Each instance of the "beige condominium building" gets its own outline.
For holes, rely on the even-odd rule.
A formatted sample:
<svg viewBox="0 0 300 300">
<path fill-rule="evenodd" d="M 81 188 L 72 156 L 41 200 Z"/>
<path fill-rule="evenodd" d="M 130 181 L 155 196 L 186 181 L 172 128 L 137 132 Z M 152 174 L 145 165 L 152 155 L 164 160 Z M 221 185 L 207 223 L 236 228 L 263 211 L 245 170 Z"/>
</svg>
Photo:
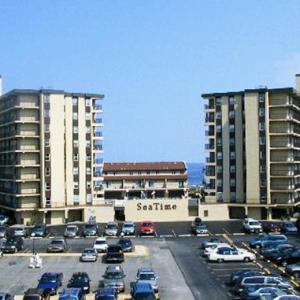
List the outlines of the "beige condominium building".
<svg viewBox="0 0 300 300">
<path fill-rule="evenodd" d="M 206 149 L 208 154 L 206 161 L 206 203 L 226 203 L 228 206 L 230 218 L 238 218 L 247 215 L 261 219 L 276 218 L 296 210 L 300 203 L 300 75 L 296 75 L 296 89 L 291 87 L 270 89 L 266 88 L 248 89 L 242 91 L 204 94 L 202 96 L 206 101 L 205 109 L 206 113 L 205 120 L 207 127 L 206 133 L 207 139 Z"/>
<path fill-rule="evenodd" d="M 83 93 L 70 93 L 59 90 L 43 90 L 13 90 L 0 97 L 0 209 L 15 217 L 18 223 L 32 223 L 45 222 L 49 224 L 61 223 L 67 220 L 87 220 L 90 215 L 98 214 L 110 220 L 113 216 L 110 208 L 104 203 L 102 184 L 103 155 L 102 142 L 102 103 L 103 95 Z"/>
</svg>

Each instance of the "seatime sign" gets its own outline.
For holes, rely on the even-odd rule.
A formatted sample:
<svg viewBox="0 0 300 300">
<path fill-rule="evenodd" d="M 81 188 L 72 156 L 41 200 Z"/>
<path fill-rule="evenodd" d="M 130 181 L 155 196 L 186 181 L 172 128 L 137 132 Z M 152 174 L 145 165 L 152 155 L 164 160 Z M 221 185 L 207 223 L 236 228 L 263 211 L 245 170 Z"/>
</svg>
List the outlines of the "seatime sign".
<svg viewBox="0 0 300 300">
<path fill-rule="evenodd" d="M 137 211 L 142 211 L 140 210 L 147 211 L 162 211 L 167 210 L 165 211 L 175 210 L 177 209 L 177 205 L 175 204 L 164 204 L 160 202 L 154 202 L 151 204 L 144 204 L 140 202 L 138 202 L 137 205 Z"/>
</svg>

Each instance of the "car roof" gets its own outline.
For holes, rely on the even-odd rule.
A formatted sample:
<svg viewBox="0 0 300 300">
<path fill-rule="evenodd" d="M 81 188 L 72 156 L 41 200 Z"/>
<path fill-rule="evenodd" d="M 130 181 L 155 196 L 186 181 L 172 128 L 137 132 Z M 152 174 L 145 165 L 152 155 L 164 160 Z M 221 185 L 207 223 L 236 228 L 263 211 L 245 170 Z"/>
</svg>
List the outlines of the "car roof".
<svg viewBox="0 0 300 300">
<path fill-rule="evenodd" d="M 142 267 L 138 269 L 138 273 L 148 273 L 153 272 L 154 274 L 154 272 L 153 268 L 149 267 Z"/>
<path fill-rule="evenodd" d="M 119 265 L 110 265 L 106 267 L 106 272 L 116 272 L 123 271 L 122 267 Z"/>
<path fill-rule="evenodd" d="M 44 276 L 55 276 L 59 274 L 60 273 L 52 272 L 46 272 L 42 274 L 42 278 Z"/>
<path fill-rule="evenodd" d="M 42 295 L 44 291 L 43 289 L 35 288 L 30 288 L 25 291 L 25 295 L 32 294 L 37 294 Z"/>
<path fill-rule="evenodd" d="M 103 289 L 97 291 L 96 294 L 96 296 L 113 295 L 117 294 L 116 293 L 114 288 L 109 287 L 106 287 L 102 288 Z"/>
<path fill-rule="evenodd" d="M 146 283 L 137 281 L 135 285 L 135 290 L 138 290 L 140 292 L 144 292 L 153 291 L 150 283 Z"/>
<path fill-rule="evenodd" d="M 72 277 L 85 276 L 89 277 L 87 276 L 89 275 L 85 272 L 77 272 L 73 273 Z"/>
<path fill-rule="evenodd" d="M 69 296 L 76 296 L 80 293 L 81 289 L 79 288 L 67 288 L 65 289 L 61 292 L 60 297 Z"/>
<path fill-rule="evenodd" d="M 106 237 L 99 237 L 95 240 L 98 241 L 106 241 Z"/>
</svg>

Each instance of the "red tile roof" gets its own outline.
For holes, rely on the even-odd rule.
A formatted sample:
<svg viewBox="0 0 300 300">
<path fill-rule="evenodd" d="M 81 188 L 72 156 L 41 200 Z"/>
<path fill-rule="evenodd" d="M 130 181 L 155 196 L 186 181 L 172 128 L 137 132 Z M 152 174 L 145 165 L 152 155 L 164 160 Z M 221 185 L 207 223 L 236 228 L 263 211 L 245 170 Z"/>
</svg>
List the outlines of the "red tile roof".
<svg viewBox="0 0 300 300">
<path fill-rule="evenodd" d="M 145 162 L 127 163 L 123 162 L 125 163 L 104 163 L 103 171 L 105 172 L 114 171 L 158 171 L 163 170 L 167 171 L 172 170 L 170 171 L 177 170 L 182 170 L 186 171 L 186 166 L 184 162 Z"/>
</svg>

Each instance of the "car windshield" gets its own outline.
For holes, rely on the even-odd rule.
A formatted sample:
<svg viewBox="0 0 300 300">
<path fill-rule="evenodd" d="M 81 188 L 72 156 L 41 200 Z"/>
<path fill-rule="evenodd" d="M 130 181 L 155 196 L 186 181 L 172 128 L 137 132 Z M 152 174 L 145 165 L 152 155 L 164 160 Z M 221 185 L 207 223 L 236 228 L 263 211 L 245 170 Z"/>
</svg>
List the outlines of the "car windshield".
<svg viewBox="0 0 300 300">
<path fill-rule="evenodd" d="M 89 279 L 85 276 L 74 276 L 71 280 L 72 283 L 85 283 L 89 282 Z"/>
<path fill-rule="evenodd" d="M 206 229 L 206 225 L 204 225 L 200 224 L 202 225 L 197 225 L 197 228 L 202 229 Z"/>
<path fill-rule="evenodd" d="M 63 241 L 59 240 L 52 240 L 51 243 L 53 245 L 62 245 L 63 243 Z"/>
<path fill-rule="evenodd" d="M 95 244 L 100 245 L 107 243 L 103 240 L 99 240 L 95 242 Z"/>
<path fill-rule="evenodd" d="M 25 230 L 21 227 L 17 227 L 16 229 L 15 227 L 15 231 L 21 231 Z"/>
<path fill-rule="evenodd" d="M 120 272 L 109 272 L 107 273 L 103 276 L 107 279 L 120 279 L 124 277 L 122 273 Z"/>
<path fill-rule="evenodd" d="M 107 227 L 107 229 L 115 229 L 118 227 L 114 224 L 108 224 Z"/>
<path fill-rule="evenodd" d="M 23 298 L 23 300 L 39 300 L 42 298 L 40 296 L 36 295 L 25 295 Z"/>
<path fill-rule="evenodd" d="M 256 221 L 253 221 L 249 222 L 249 225 L 254 226 L 259 226 L 260 224 L 260 223 Z"/>
<path fill-rule="evenodd" d="M 92 249 L 85 249 L 84 252 L 86 254 L 95 254 L 95 251 Z"/>
<path fill-rule="evenodd" d="M 75 232 L 76 231 L 76 227 L 67 227 L 66 230 L 67 231 Z"/>
<path fill-rule="evenodd" d="M 149 227 L 153 226 L 153 224 L 151 223 L 143 223 L 142 226 Z"/>
<path fill-rule="evenodd" d="M 109 252 L 122 252 L 122 248 L 119 247 L 121 246 L 110 246 L 108 249 Z"/>
<path fill-rule="evenodd" d="M 6 242 L 7 245 L 14 245 L 16 242 L 16 240 L 12 239 L 8 240 Z"/>
<path fill-rule="evenodd" d="M 137 295 L 136 293 L 134 299 L 137 300 L 154 300 L 156 299 L 154 295 L 151 293 L 152 294 L 148 293 L 138 293 Z"/>
<path fill-rule="evenodd" d="M 131 241 L 130 240 L 120 239 L 119 242 L 120 245 L 130 245 L 131 243 Z"/>
<path fill-rule="evenodd" d="M 132 228 L 133 226 L 133 224 L 124 224 L 123 227 L 126 228 Z"/>
<path fill-rule="evenodd" d="M 43 282 L 56 282 L 56 276 L 54 275 L 45 275 L 44 277 L 43 275 L 40 281 Z"/>
<path fill-rule="evenodd" d="M 155 275 L 152 273 L 143 273 L 139 275 L 139 279 L 142 280 L 155 280 Z"/>
<path fill-rule="evenodd" d="M 294 224 L 290 223 L 286 223 L 285 226 L 287 227 L 294 228 L 295 227 Z"/>
</svg>

